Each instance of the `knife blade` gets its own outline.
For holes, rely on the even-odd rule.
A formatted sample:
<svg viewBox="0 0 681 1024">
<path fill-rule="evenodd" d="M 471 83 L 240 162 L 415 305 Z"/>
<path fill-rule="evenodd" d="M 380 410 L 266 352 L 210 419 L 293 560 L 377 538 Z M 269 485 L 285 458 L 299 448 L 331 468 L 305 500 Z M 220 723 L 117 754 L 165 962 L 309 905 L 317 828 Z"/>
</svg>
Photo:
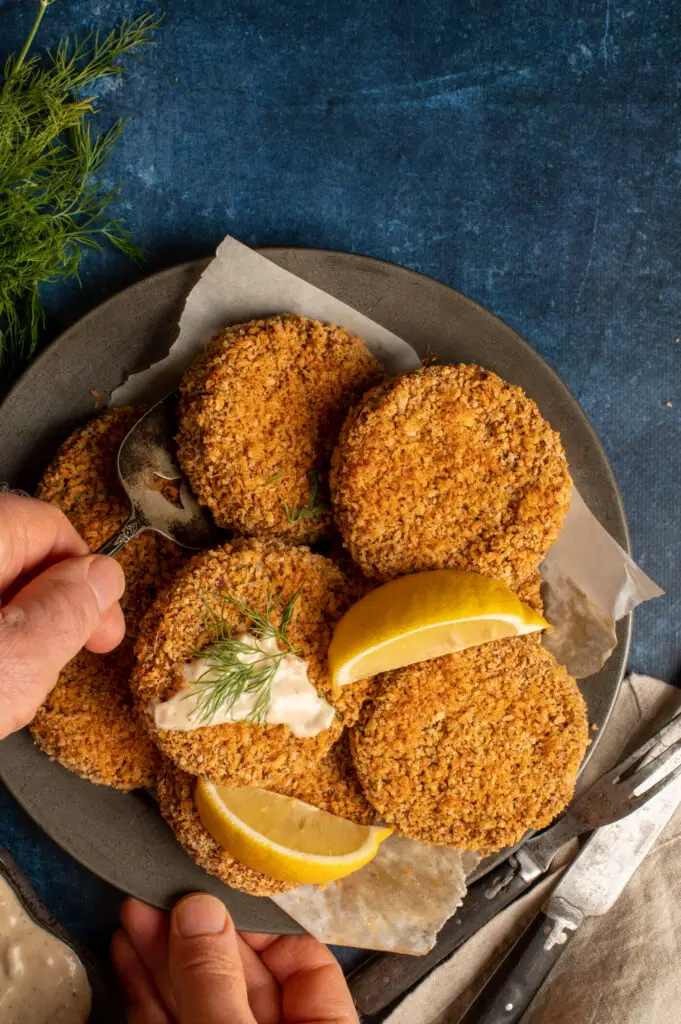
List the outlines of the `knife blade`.
<svg viewBox="0 0 681 1024">
<path fill-rule="evenodd" d="M 522 1016 L 576 931 L 587 918 L 602 916 L 610 910 L 681 803 L 681 778 L 679 778 L 635 812 L 617 822 L 597 829 L 585 844 L 581 852 L 555 888 L 544 909 L 523 934 L 461 1020 L 460 1024 L 515 1024 Z"/>
</svg>

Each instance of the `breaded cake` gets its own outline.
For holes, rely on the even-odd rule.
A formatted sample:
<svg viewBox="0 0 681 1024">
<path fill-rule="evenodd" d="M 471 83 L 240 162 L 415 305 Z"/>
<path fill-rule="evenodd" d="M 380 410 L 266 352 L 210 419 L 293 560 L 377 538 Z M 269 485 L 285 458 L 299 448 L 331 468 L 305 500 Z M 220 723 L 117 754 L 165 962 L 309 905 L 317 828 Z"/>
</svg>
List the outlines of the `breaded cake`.
<svg viewBox="0 0 681 1024">
<path fill-rule="evenodd" d="M 359 783 L 350 752 L 349 732 L 346 728 L 339 740 L 334 744 L 323 758 L 302 775 L 292 776 L 283 782 L 270 784 L 266 787 L 273 792 L 296 798 L 320 809 L 361 825 L 374 824 L 377 818 L 376 811 L 368 801 Z"/>
<path fill-rule="evenodd" d="M 531 574 L 557 537 L 570 501 L 571 480 L 560 438 L 521 389 L 476 365 L 430 366 L 385 383 L 371 390 L 349 414 L 333 455 L 330 482 L 334 514 L 346 547 L 367 575 L 387 579 L 416 571 L 446 568 L 470 569 L 502 580 L 513 587 Z"/>
<path fill-rule="evenodd" d="M 184 771 L 171 761 L 164 758 L 158 776 L 156 789 L 161 813 L 185 851 L 200 867 L 219 878 L 229 886 L 256 896 L 270 896 L 295 888 L 295 884 L 273 879 L 234 860 L 228 852 L 215 841 L 200 820 L 193 796 L 197 779 Z"/>
<path fill-rule="evenodd" d="M 276 537 L 295 543 L 309 543 L 326 533 L 331 522 L 326 481 L 329 459 L 348 408 L 382 378 L 382 369 L 362 340 L 341 327 L 293 315 L 281 315 L 227 328 L 213 339 L 185 373 L 180 390 L 177 443 L 179 460 L 199 501 L 208 506 L 218 524 L 238 534 Z"/>
<path fill-rule="evenodd" d="M 513 589 L 519 599 L 529 606 L 535 611 L 542 615 L 544 614 L 544 604 L 542 594 L 542 580 L 539 570 L 534 570 L 529 576 L 520 583 L 514 585 Z M 539 642 L 541 642 L 541 632 L 530 634 Z"/>
<path fill-rule="evenodd" d="M 58 681 L 30 724 L 30 730 L 35 742 L 46 754 L 77 774 L 92 782 L 107 785 L 124 791 L 153 786 L 160 757 L 134 710 L 129 689 L 129 679 L 134 661 L 134 642 L 127 636 L 118 648 L 108 655 L 97 655 L 83 649 L 62 671 Z"/>
<path fill-rule="evenodd" d="M 204 776 L 215 782 L 228 780 L 230 785 L 269 787 L 305 773 L 326 754 L 346 726 L 354 723 L 371 684 L 365 681 L 344 688 L 338 699 L 332 698 L 327 655 L 332 629 L 353 599 L 352 590 L 342 572 L 329 560 L 302 547 L 292 547 L 277 541 L 262 542 L 252 539 L 196 555 L 159 596 L 142 623 L 136 649 L 137 665 L 131 681 L 141 713 L 146 715 L 149 731 L 163 753 L 190 774 Z M 309 738 L 296 737 L 288 726 L 244 721 L 202 726 L 185 731 L 155 727 L 154 705 L 167 701 L 185 686 L 184 668 L 214 640 L 210 618 L 216 613 L 235 636 L 248 631 L 253 621 L 229 601 L 237 601 L 263 616 L 274 599 L 280 603 L 272 613 L 272 622 L 280 623 L 282 606 L 296 595 L 287 636 L 307 666 L 308 679 L 315 689 L 334 706 L 337 716 L 329 727 Z"/>
<path fill-rule="evenodd" d="M 574 680 L 531 636 L 497 641 L 379 676 L 380 688 L 372 703 L 367 703 L 351 733 L 351 749 L 358 777 L 368 799 L 385 820 L 407 836 L 433 844 L 487 853 L 516 843 L 528 829 L 545 828 L 569 803 L 588 740 L 585 702 Z"/>
<path fill-rule="evenodd" d="M 140 621 L 160 586 L 169 580 L 184 558 L 177 546 L 154 534 L 146 533 L 136 538 L 116 556 L 125 573 L 126 590 L 121 601 L 126 621 L 126 637 L 120 646 L 104 657 L 84 650 L 61 672 L 57 683 L 29 727 L 39 748 L 72 771 L 97 783 L 125 790 L 152 785 L 159 757 L 134 709 L 129 683 L 134 659 L 134 639 Z M 103 414 L 73 433 L 61 447 L 38 486 L 36 496 L 59 506 L 92 549 L 96 549 L 126 520 L 129 506 L 117 478 L 116 462 L 119 445 L 144 410 L 123 407 Z"/>
<path fill-rule="evenodd" d="M 227 851 L 216 842 L 202 824 L 194 800 L 194 790 L 198 779 L 183 771 L 167 758 L 163 758 L 158 780 L 157 791 L 161 812 L 185 850 L 199 866 L 222 879 L 228 885 L 254 895 L 271 895 L 296 887 L 292 884 L 272 879 L 234 861 Z M 281 784 L 267 786 L 274 792 L 293 797 L 326 811 L 360 824 L 374 824 L 376 813 L 364 796 L 357 780 L 350 755 L 347 731 L 324 757 L 303 776 L 291 777 Z"/>
</svg>

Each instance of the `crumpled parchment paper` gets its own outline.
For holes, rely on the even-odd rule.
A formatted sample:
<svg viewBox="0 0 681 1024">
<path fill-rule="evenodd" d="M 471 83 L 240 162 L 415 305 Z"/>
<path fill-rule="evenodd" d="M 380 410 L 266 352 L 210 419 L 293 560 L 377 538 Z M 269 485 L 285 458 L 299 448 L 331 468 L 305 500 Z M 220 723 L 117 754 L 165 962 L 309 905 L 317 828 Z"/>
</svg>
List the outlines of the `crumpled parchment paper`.
<svg viewBox="0 0 681 1024">
<path fill-rule="evenodd" d="M 431 948 L 441 927 L 454 912 L 466 892 L 465 879 L 479 859 L 474 855 L 426 845 L 394 835 L 384 843 L 375 859 L 362 870 L 323 889 L 308 886 L 274 898 L 277 903 L 318 939 L 333 944 L 423 954 Z M 339 324 L 362 336 L 391 376 L 417 368 L 421 360 L 406 342 L 344 303 L 285 270 L 228 236 L 188 298 L 180 320 L 178 335 L 166 358 L 130 378 L 112 394 L 111 405 L 136 404 L 157 400 L 176 388 L 185 368 L 213 335 L 228 325 L 285 312 L 289 312 Z M 598 671 L 616 644 L 615 622 L 640 603 L 662 593 L 596 520 L 575 490 L 561 535 L 542 564 L 546 617 L 556 627 L 544 642 L 578 679 Z"/>
<path fill-rule="evenodd" d="M 638 567 L 591 513 L 577 490 L 573 488 L 570 506 L 560 534 L 541 565 L 545 617 L 555 628 L 543 637 L 543 643 L 554 655 L 579 680 L 600 670 L 616 645 L 615 623 L 642 602 L 662 595 L 663 591 Z"/>
<path fill-rule="evenodd" d="M 229 236 L 219 245 L 216 255 L 189 296 L 180 319 L 178 335 L 166 358 L 132 376 L 112 394 L 110 405 L 118 406 L 159 400 L 177 387 L 185 367 L 202 351 L 208 340 L 226 326 L 281 313 L 291 313 L 341 325 L 363 337 L 371 351 L 391 375 L 411 370 L 421 365 L 418 356 L 406 342 L 346 304 L 290 273 Z"/>
<path fill-rule="evenodd" d="M 455 912 L 466 892 L 465 877 L 473 871 L 480 859 L 476 854 L 427 845 L 402 836 L 393 835 L 382 844 L 376 857 L 361 870 L 321 889 L 308 886 L 274 897 L 276 903 L 320 940 L 331 944 L 423 955 L 431 949 L 441 926 Z"/>
</svg>

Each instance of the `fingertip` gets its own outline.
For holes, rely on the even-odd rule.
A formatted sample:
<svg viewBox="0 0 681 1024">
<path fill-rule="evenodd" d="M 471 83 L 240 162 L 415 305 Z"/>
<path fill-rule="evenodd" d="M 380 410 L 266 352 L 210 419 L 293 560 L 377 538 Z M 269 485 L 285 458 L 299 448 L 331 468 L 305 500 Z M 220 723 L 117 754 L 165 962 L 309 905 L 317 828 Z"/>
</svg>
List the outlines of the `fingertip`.
<svg viewBox="0 0 681 1024">
<path fill-rule="evenodd" d="M 221 900 L 216 897 L 206 893 L 192 893 L 182 898 L 173 909 L 171 917 L 173 931 L 182 938 L 194 938 L 202 936 L 221 934 L 234 929 L 232 920 Z"/>
<path fill-rule="evenodd" d="M 243 1024 L 255 1024 L 255 1020 L 249 1008 L 245 975 L 234 925 L 222 902 L 215 897 L 205 893 L 195 893 L 183 898 L 173 910 L 170 930 L 169 953 L 170 975 L 180 1020 L 200 1020 L 206 1024 L 222 1024 L 230 1019 Z"/>
<path fill-rule="evenodd" d="M 128 896 L 122 901 L 120 911 L 122 916 L 123 913 L 134 913 L 139 908 L 147 908 L 149 905 L 133 896 Z"/>
<path fill-rule="evenodd" d="M 154 935 L 162 929 L 166 921 L 166 914 L 161 910 L 133 898 L 128 898 L 122 904 L 120 910 L 120 918 L 122 926 L 133 940 L 137 937 L 147 938 Z"/>
<path fill-rule="evenodd" d="M 135 967 L 138 959 L 137 955 L 131 942 L 125 931 L 121 929 L 117 929 L 110 939 L 109 948 L 112 964 L 121 979 L 127 979 L 129 975 L 130 969 Z"/>
<path fill-rule="evenodd" d="M 284 1020 L 293 1021 L 300 1020 L 299 1007 L 305 1006 L 305 1020 L 332 1021 L 336 1024 L 358 1024 L 358 1017 L 348 985 L 339 964 L 334 957 L 334 964 L 329 963 L 313 965 L 302 963 L 283 983 L 283 993 L 282 1004 Z"/>
<path fill-rule="evenodd" d="M 147 910 L 153 910 L 146 903 L 133 897 L 126 897 L 121 904 L 119 915 L 123 926 L 126 927 L 127 923 L 133 923 L 144 916 Z"/>
<path fill-rule="evenodd" d="M 270 947 L 283 937 L 276 934 L 248 932 L 240 931 L 239 936 L 253 951 L 259 953 Z"/>
<path fill-rule="evenodd" d="M 94 595 L 99 610 L 102 615 L 110 609 L 123 595 L 125 588 L 125 576 L 119 563 L 113 558 L 103 555 L 92 555 L 88 560 L 86 581 Z"/>
<path fill-rule="evenodd" d="M 170 1024 L 171 1019 L 165 1008 L 153 978 L 140 957 L 126 932 L 119 928 L 114 934 L 110 942 L 110 957 L 122 989 L 127 1010 L 129 1024 Z"/>
<path fill-rule="evenodd" d="M 284 982 L 304 965 L 306 969 L 314 969 L 328 967 L 340 969 L 338 962 L 329 948 L 311 935 L 289 935 L 279 937 L 277 941 L 263 948 L 261 954 L 263 960 L 280 982 Z"/>
<path fill-rule="evenodd" d="M 125 635 L 125 620 L 120 606 L 117 602 L 102 617 L 99 624 L 84 646 L 94 654 L 107 654 L 120 644 Z"/>
</svg>

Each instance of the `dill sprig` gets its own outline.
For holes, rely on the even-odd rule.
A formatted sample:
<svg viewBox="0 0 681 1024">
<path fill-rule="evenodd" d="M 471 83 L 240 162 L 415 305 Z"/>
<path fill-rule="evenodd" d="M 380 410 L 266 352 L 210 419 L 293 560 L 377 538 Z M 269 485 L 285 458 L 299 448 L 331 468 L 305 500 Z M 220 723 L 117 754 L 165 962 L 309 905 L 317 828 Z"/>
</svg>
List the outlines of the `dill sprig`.
<svg viewBox="0 0 681 1024">
<path fill-rule="evenodd" d="M 286 518 L 289 523 L 294 524 L 304 520 L 308 520 L 317 518 L 329 510 L 327 504 L 317 500 L 319 492 L 319 478 L 317 472 L 313 469 L 308 475 L 308 479 L 310 491 L 308 503 L 300 508 L 294 505 L 289 505 L 284 499 L 283 504 Z"/>
<path fill-rule="evenodd" d="M 287 632 L 300 591 L 298 589 L 284 605 L 281 596 L 275 597 L 271 591 L 268 595 L 265 613 L 260 613 L 232 595 L 224 594 L 220 612 L 216 613 L 208 601 L 202 598 L 206 613 L 204 622 L 214 637 L 208 647 L 193 654 L 206 662 L 206 669 L 195 683 L 201 690 L 195 711 L 201 723 L 210 721 L 218 710 L 223 709 L 229 712 L 243 694 L 258 694 L 248 720 L 258 723 L 264 722 L 270 705 L 272 681 L 283 658 L 299 651 L 290 642 Z M 249 620 L 251 634 L 258 640 L 275 639 L 284 649 L 272 654 L 261 651 L 261 656 L 245 663 L 238 657 L 245 655 L 252 658 L 257 649 L 232 634 L 231 627 L 224 622 L 224 612 L 227 605 L 233 606 L 241 615 Z M 273 621 L 273 615 L 280 613 L 280 623 L 278 627 Z"/>
<path fill-rule="evenodd" d="M 108 208 L 118 195 L 121 187 L 106 187 L 97 177 L 125 125 L 119 119 L 107 132 L 93 132 L 90 117 L 97 112 L 95 97 L 89 91 L 95 81 L 123 75 L 120 58 L 149 43 L 162 18 L 147 14 L 122 24 L 106 36 L 94 31 L 82 39 L 65 39 L 43 60 L 27 56 L 46 10 L 54 0 L 39 0 L 38 14 L 22 50 L 6 60 L 0 94 L 0 366 L 5 360 L 25 358 L 34 351 L 45 316 L 39 293 L 40 285 L 77 277 L 85 250 L 101 250 L 107 242 L 139 262 L 145 253 L 135 243 L 123 221 L 108 214 Z"/>
</svg>

